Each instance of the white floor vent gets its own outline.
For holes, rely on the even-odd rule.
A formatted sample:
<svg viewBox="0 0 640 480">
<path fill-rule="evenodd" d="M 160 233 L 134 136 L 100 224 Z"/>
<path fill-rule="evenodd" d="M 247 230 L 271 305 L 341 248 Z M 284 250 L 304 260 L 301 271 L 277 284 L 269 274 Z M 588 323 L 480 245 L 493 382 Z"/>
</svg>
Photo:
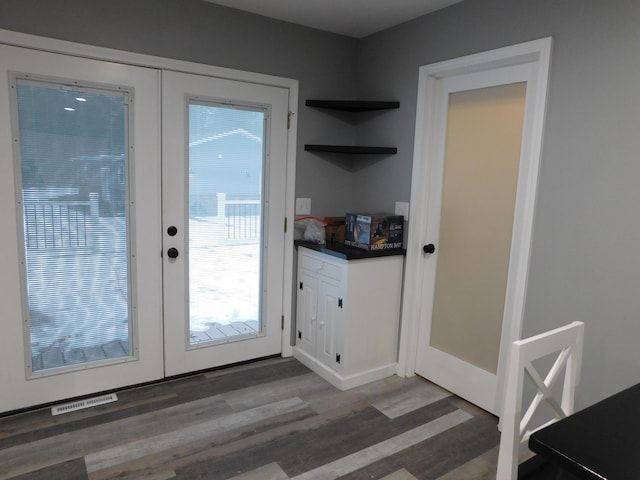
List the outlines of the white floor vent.
<svg viewBox="0 0 640 480">
<path fill-rule="evenodd" d="M 53 407 L 52 406 L 51 412 L 53 416 L 67 413 L 100 405 L 117 401 L 118 399 L 116 394 L 109 394 L 102 396 L 96 397 Z"/>
</svg>

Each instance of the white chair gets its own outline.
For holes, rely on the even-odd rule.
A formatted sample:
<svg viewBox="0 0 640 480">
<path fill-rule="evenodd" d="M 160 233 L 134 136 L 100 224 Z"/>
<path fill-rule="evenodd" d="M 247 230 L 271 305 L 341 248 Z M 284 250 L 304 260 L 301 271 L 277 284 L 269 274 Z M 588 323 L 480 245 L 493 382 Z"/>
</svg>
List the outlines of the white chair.
<svg viewBox="0 0 640 480">
<path fill-rule="evenodd" d="M 568 325 L 525 339 L 513 342 L 511 349 L 506 381 L 502 416 L 500 420 L 502 430 L 499 451 L 496 480 L 517 480 L 521 445 L 526 443 L 533 432 L 573 413 L 575 390 L 579 382 L 581 364 L 584 324 L 576 321 Z M 555 353 L 559 354 L 544 379 L 533 366 L 531 362 Z M 526 411 L 522 409 L 525 374 L 538 389 Z M 538 423 L 540 414 L 533 415 L 544 402 L 551 408 L 552 419 Z M 552 387 L 560 377 L 563 369 L 565 373 L 560 403 L 553 396 Z M 533 419 L 538 426 L 530 426 Z"/>
</svg>

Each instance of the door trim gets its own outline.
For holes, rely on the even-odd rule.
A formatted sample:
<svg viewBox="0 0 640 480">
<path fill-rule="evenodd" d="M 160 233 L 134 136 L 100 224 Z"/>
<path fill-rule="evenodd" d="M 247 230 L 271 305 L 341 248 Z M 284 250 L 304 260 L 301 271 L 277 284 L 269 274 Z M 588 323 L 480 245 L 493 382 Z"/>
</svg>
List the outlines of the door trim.
<svg viewBox="0 0 640 480">
<path fill-rule="evenodd" d="M 400 349 L 397 373 L 402 376 L 410 376 L 415 374 L 418 343 L 417 335 L 424 306 L 421 296 L 424 268 L 422 245 L 429 243 L 427 228 L 430 215 L 440 215 L 428 205 L 431 168 L 437 158 L 442 156 L 444 143 L 439 140 L 443 133 L 440 129 L 442 112 L 434 107 L 442 79 L 455 76 L 515 65 L 530 64 L 533 69 L 532 80 L 528 87 L 534 101 L 527 100 L 523 133 L 521 158 L 507 287 L 500 352 L 508 351 L 505 347 L 520 337 L 524 310 L 537 186 L 547 97 L 552 37 L 541 39 L 420 67 L 418 92 L 411 195 L 412 208 L 410 212 L 401 324 Z M 498 390 L 502 390 L 506 359 L 501 353 L 498 363 Z"/>
<path fill-rule="evenodd" d="M 299 92 L 299 81 L 295 79 L 268 75 L 221 67 L 142 54 L 54 39 L 0 29 L 0 44 L 88 58 L 150 68 L 196 74 L 284 88 L 289 91 L 289 106 L 297 108 Z M 283 304 L 282 357 L 292 356 L 293 350 L 291 343 L 292 331 L 292 322 L 293 284 L 294 248 L 293 227 L 296 163 L 297 129 L 297 111 L 291 111 L 289 117 L 291 121 L 288 130 L 285 189 L 285 208 L 283 226 L 286 218 L 290 220 L 285 236 L 283 275 L 284 286 L 283 291 Z"/>
</svg>

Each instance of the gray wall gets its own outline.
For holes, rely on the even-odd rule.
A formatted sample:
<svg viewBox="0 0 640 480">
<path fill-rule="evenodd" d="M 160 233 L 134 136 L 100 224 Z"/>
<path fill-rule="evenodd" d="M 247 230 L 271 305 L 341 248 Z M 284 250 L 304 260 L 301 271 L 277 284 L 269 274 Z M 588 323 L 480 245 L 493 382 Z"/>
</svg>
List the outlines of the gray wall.
<svg viewBox="0 0 640 480">
<path fill-rule="evenodd" d="M 549 98 L 523 335 L 530 335 L 577 319 L 586 322 L 586 342 L 579 405 L 589 404 L 640 380 L 640 271 L 638 206 L 640 202 L 640 162 L 637 157 L 640 150 L 640 3 L 635 0 L 470 0 L 359 41 L 288 24 L 193 0 L 57 0 L 0 0 L 0 28 L 120 49 L 300 79 L 300 104 L 307 98 L 376 98 L 400 100 L 400 110 L 366 116 L 356 127 L 328 112 L 299 107 L 297 195 L 313 197 L 312 213 L 319 215 L 339 214 L 349 209 L 392 210 L 396 200 L 409 201 L 415 120 L 418 67 L 425 64 L 547 36 L 554 36 Z M 353 141 L 398 145 L 399 155 L 350 162 L 308 154 L 301 149 L 304 143 Z"/>
<path fill-rule="evenodd" d="M 352 98 L 356 91 L 355 65 L 357 41 L 347 37 L 302 27 L 197 0 L 34 0 L 0 0 L 0 28 L 93 45 L 297 79 L 299 83 L 300 108 L 294 108 L 299 123 L 298 138 L 296 196 L 313 198 L 312 213 L 320 215 L 339 214 L 352 206 L 352 174 L 341 162 L 327 161 L 303 150 L 304 143 L 318 143 L 332 139 L 349 143 L 353 141 L 353 129 L 323 112 L 303 107 L 306 98 Z"/>
<path fill-rule="evenodd" d="M 584 361 L 578 404 L 585 406 L 640 380 L 640 253 L 640 224 L 639 220 L 640 192 L 640 3 L 635 0 L 517 0 L 470 0 L 365 39 L 358 44 L 359 86 L 363 94 L 401 100 L 401 108 L 394 116 L 381 116 L 368 134 L 389 136 L 397 142 L 399 154 L 355 173 L 355 207 L 392 208 L 393 200 L 409 200 L 415 121 L 418 66 L 547 36 L 554 37 L 548 105 L 523 333 L 528 336 L 578 319 L 586 323 Z"/>
</svg>

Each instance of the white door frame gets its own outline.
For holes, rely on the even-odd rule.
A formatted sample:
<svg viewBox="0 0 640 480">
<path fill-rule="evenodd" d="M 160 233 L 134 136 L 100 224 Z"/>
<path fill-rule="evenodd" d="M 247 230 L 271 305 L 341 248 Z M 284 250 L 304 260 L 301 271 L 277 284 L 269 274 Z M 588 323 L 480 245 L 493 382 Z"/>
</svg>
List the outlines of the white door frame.
<svg viewBox="0 0 640 480">
<path fill-rule="evenodd" d="M 0 44 L 4 44 L 50 52 L 116 62 L 130 65 L 177 71 L 285 88 L 289 90 L 289 106 L 298 106 L 299 81 L 295 79 L 268 75 L 209 65 L 141 54 L 54 39 L 0 29 Z M 289 288 L 293 283 L 294 245 L 293 231 L 297 135 L 297 112 L 292 111 L 289 116 L 291 120 L 288 132 L 287 149 L 286 196 L 284 217 L 289 219 L 285 239 L 284 263 L 283 268 L 284 275 L 283 312 L 284 320 L 282 334 L 282 356 L 292 356 L 291 336 L 292 320 L 293 288 Z M 163 234 L 159 230 L 158 235 Z"/>
<path fill-rule="evenodd" d="M 418 93 L 411 195 L 411 205 L 404 285 L 398 374 L 402 376 L 414 376 L 418 347 L 417 336 L 424 306 L 421 296 L 423 290 L 424 264 L 422 246 L 431 242 L 427 228 L 429 217 L 440 213 L 431 211 L 428 201 L 430 192 L 428 188 L 432 165 L 444 153 L 440 118 L 443 113 L 435 107 L 441 79 L 513 65 L 530 64 L 534 71 L 533 75 L 534 81 L 528 84 L 528 93 L 533 93 L 531 102 L 527 100 L 523 130 L 522 149 L 514 221 L 511 256 L 508 275 L 504 316 L 497 375 L 499 392 L 502 388 L 507 359 L 501 354 L 508 351 L 507 346 L 520 337 L 521 333 L 529 265 L 531 242 L 547 95 L 552 39 L 549 37 L 542 39 L 420 67 Z"/>
</svg>

